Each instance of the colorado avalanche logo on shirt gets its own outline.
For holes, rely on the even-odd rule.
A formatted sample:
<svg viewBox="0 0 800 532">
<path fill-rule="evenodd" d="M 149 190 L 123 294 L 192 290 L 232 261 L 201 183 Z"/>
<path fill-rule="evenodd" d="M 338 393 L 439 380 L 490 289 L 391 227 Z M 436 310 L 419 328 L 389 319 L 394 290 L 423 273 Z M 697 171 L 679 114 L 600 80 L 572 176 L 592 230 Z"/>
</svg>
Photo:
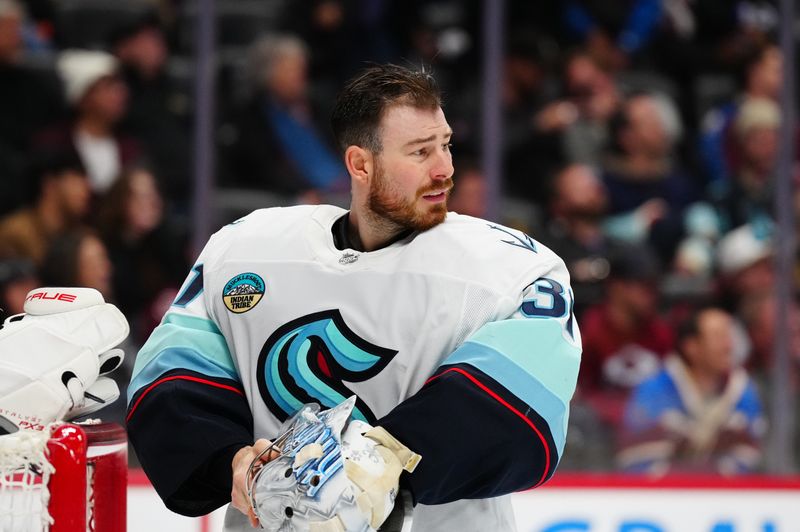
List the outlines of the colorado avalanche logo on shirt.
<svg viewBox="0 0 800 532">
<path fill-rule="evenodd" d="M 338 310 L 334 309 L 308 315 L 292 321 L 277 329 L 269 338 L 260 352 L 257 367 L 257 377 L 260 394 L 268 408 L 281 422 L 296 412 L 306 403 L 318 403 L 324 408 L 332 408 L 354 394 L 343 382 L 363 382 L 379 374 L 396 355 L 397 351 L 374 345 L 355 334 L 346 324 Z M 357 398 L 352 417 L 371 423 L 377 418 L 361 398 Z"/>
<path fill-rule="evenodd" d="M 225 306 L 232 312 L 237 313 L 243 313 L 248 311 L 255 307 L 262 298 L 265 292 L 265 285 L 263 279 L 255 273 L 248 272 L 239 274 L 235 276 L 227 282 L 223 290 L 223 299 Z"/>
</svg>

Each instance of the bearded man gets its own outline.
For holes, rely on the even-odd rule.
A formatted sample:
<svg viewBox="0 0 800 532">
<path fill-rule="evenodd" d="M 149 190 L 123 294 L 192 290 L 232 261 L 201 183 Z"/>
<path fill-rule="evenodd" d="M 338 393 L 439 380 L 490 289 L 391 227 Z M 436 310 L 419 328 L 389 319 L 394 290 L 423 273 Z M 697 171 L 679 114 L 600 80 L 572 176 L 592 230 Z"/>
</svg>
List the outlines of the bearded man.
<svg viewBox="0 0 800 532">
<path fill-rule="evenodd" d="M 281 424 L 310 402 L 328 409 L 355 395 L 352 416 L 391 436 L 377 443 L 392 452 L 409 449 L 423 458 L 412 466 L 396 467 L 394 477 L 364 483 L 345 466 L 349 478 L 364 490 L 355 492 L 359 509 L 372 508 L 370 525 L 356 530 L 376 530 L 385 516 L 374 511 L 387 496 L 393 503 L 399 482 L 413 500 L 413 531 L 515 531 L 509 493 L 539 486 L 552 476 L 563 452 L 570 399 L 574 391 L 581 352 L 580 333 L 572 315 L 573 297 L 565 264 L 554 253 L 524 233 L 483 220 L 446 211 L 454 171 L 450 149 L 452 131 L 442 110 L 440 94 L 431 73 L 390 65 L 369 67 L 344 86 L 331 120 L 352 184 L 351 210 L 325 205 L 258 210 L 212 235 L 171 308 L 138 355 L 129 393 L 128 430 L 143 468 L 169 509 L 188 515 L 201 515 L 230 501 L 225 530 L 242 530 L 259 525 L 271 530 L 302 530 L 299 508 L 286 507 L 278 523 L 260 521 L 251 504 L 247 475 L 253 461 L 272 461 L 275 453 L 263 451 L 282 433 Z M 310 530 L 353 530 L 334 510 L 316 508 L 321 520 Z M 301 466 L 296 464 L 285 475 L 302 483 Z"/>
</svg>

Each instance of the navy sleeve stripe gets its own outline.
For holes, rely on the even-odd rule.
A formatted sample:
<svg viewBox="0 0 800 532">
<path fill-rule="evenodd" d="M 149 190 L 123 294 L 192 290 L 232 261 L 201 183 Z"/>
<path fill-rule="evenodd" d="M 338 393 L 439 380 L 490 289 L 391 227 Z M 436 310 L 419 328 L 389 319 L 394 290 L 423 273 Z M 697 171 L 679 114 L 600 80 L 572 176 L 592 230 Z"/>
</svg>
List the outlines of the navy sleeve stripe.
<svg viewBox="0 0 800 532">
<path fill-rule="evenodd" d="M 177 380 L 185 380 L 207 385 L 231 391 L 243 396 L 245 395 L 242 390 L 230 385 L 228 385 L 197 377 L 186 375 L 173 375 L 171 376 L 162 378 L 156 381 L 143 390 L 129 410 L 126 418 L 126 422 L 129 422 L 139 405 L 146 395 L 158 386 L 166 382 Z"/>
<path fill-rule="evenodd" d="M 140 390 L 133 396 L 127 425 L 129 440 L 135 451 L 142 467 L 168 509 L 183 515 L 193 516 L 206 514 L 230 501 L 232 480 L 231 459 L 237 450 L 253 442 L 253 418 L 247 399 L 236 381 L 199 374 L 184 369 L 171 371 Z"/>
<path fill-rule="evenodd" d="M 416 501 L 423 504 L 441 504 L 457 500 L 490 498 L 539 487 L 555 472 L 560 456 L 548 425 L 540 413 L 517 397 L 491 376 L 465 363 L 460 363 L 441 367 L 417 393 L 402 402 L 377 422 L 411 449 L 421 455 L 422 459 L 415 471 L 403 477 Z"/>
<path fill-rule="evenodd" d="M 426 385 L 435 380 L 448 373 L 453 372 L 457 373 L 469 379 L 472 383 L 494 399 L 519 418 L 533 430 L 542 446 L 544 451 L 545 461 L 541 477 L 538 480 L 531 488 L 535 488 L 544 483 L 552 472 L 551 461 L 551 450 L 546 438 L 542 433 L 530 419 L 488 387 L 481 383 L 476 377 L 459 367 L 450 367 L 435 375 L 426 381 Z"/>
<path fill-rule="evenodd" d="M 509 319 L 484 325 L 440 364 L 444 367 L 466 364 L 468 373 L 474 374 L 473 367 L 503 386 L 501 395 L 523 412 L 532 407 L 547 423 L 548 429 L 556 444 L 557 456 L 561 455 L 565 446 L 570 399 L 574 393 L 580 358 L 580 349 L 571 341 L 566 338 L 566 332 L 560 321 L 553 319 Z"/>
</svg>

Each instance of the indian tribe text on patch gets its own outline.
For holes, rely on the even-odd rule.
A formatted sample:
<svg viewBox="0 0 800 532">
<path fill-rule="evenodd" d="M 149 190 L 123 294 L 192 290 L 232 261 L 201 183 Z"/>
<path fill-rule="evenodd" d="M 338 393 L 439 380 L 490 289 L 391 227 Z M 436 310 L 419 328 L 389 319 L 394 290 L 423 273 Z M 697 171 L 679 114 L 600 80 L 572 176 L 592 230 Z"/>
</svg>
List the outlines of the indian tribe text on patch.
<svg viewBox="0 0 800 532">
<path fill-rule="evenodd" d="M 228 281 L 225 286 L 223 292 L 223 298 L 226 308 L 232 312 L 237 313 L 242 313 L 250 310 L 255 307 L 262 298 L 265 292 L 265 285 L 263 279 L 255 273 L 247 272 L 235 276 Z"/>
</svg>

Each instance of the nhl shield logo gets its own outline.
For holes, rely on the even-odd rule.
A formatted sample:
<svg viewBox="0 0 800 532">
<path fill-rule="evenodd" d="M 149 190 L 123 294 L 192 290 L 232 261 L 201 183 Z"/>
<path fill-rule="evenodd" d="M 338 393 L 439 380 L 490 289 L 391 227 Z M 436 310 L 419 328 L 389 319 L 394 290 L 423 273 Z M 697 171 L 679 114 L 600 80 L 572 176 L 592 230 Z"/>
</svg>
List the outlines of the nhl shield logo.
<svg viewBox="0 0 800 532">
<path fill-rule="evenodd" d="M 223 292 L 223 301 L 228 310 L 237 314 L 246 312 L 255 307 L 262 298 L 265 292 L 265 285 L 263 279 L 258 275 L 251 272 L 236 275 L 226 283 Z"/>
<path fill-rule="evenodd" d="M 357 254 L 350 252 L 345 252 L 340 258 L 338 262 L 343 265 L 351 264 L 357 261 L 359 257 Z"/>
</svg>

